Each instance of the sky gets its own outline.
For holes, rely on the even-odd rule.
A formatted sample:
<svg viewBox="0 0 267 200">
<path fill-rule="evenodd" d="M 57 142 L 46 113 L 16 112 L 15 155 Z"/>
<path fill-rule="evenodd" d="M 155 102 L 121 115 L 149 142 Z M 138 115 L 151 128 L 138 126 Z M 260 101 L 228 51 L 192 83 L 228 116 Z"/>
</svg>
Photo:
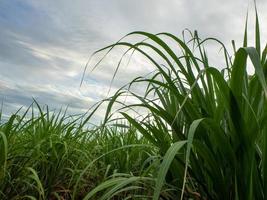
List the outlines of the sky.
<svg viewBox="0 0 267 200">
<path fill-rule="evenodd" d="M 201 37 L 215 37 L 226 43 L 229 48 L 232 40 L 240 44 L 243 36 L 246 13 L 249 9 L 249 39 L 253 40 L 253 24 L 254 20 L 253 1 L 237 0 L 136 0 L 48 0 L 0 0 L 0 99 L 3 103 L 4 114 L 9 115 L 21 107 L 28 107 L 35 98 L 41 104 L 46 104 L 53 109 L 59 109 L 68 105 L 70 113 L 83 113 L 95 103 L 106 97 L 107 93 L 118 58 L 120 58 L 122 51 L 117 49 L 104 61 L 100 68 L 93 72 L 86 73 L 84 83 L 80 88 L 80 84 L 86 62 L 94 51 L 117 41 L 127 33 L 138 30 L 155 33 L 162 32 L 169 32 L 182 37 L 182 31 L 187 28 L 191 30 L 198 30 Z M 132 58 L 132 66 L 121 70 L 112 87 L 113 92 L 136 76 L 145 74 L 152 70 L 143 58 L 137 56 Z M 264 22 L 267 18 L 267 2 L 263 0 L 258 0 L 257 4 L 260 21 Z M 267 32 L 266 23 L 261 23 L 262 33 L 262 38 L 266 38 Z M 213 60 L 218 60 L 215 54 Z M 100 110 L 99 117 L 103 114 Z"/>
</svg>

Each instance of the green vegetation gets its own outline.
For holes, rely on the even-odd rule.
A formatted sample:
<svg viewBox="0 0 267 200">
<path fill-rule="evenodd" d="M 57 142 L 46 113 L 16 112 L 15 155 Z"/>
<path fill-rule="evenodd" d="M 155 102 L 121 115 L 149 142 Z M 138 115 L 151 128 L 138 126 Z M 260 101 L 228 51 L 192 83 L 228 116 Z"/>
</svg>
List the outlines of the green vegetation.
<svg viewBox="0 0 267 200">
<path fill-rule="evenodd" d="M 153 34 L 145 32 L 132 32 L 125 37 L 141 36 L 145 39 L 137 43 L 129 43 L 124 39 L 99 51 L 108 53 L 114 48 L 120 46 L 128 48 L 122 58 L 129 52 L 141 54 L 154 65 L 156 70 L 148 76 L 136 78 L 130 83 L 116 92 L 108 101 L 107 111 L 102 124 L 88 129 L 86 125 L 98 107 L 88 115 L 70 117 L 63 113 L 56 114 L 41 109 L 37 103 L 38 115 L 13 114 L 8 121 L 0 125 L 0 195 L 1 199 L 151 199 L 231 199 L 238 200 L 267 199 L 267 87 L 266 83 L 267 69 L 267 48 L 261 51 L 258 17 L 256 13 L 255 40 L 255 47 L 247 47 L 247 25 L 244 34 L 243 46 L 236 51 L 232 58 L 221 42 L 213 38 L 201 40 L 196 32 L 188 32 L 191 37 L 189 42 L 168 33 Z M 225 66 L 223 70 L 210 66 L 208 56 L 204 46 L 208 41 L 214 41 L 221 45 L 225 60 Z M 135 93 L 131 88 L 140 83 L 146 89 L 144 94 Z M 136 99 L 138 103 L 125 103 L 122 99 L 126 95 Z M 256 70 L 253 75 L 248 75 L 247 68 L 250 64 Z M 113 118 L 118 112 L 122 118 Z M 114 105 L 121 107 L 113 112 Z M 115 73 L 114 78 L 120 66 L 120 62 Z"/>
<path fill-rule="evenodd" d="M 32 115 L 28 120 L 25 112 L 22 116 L 17 113 L 11 116 L 7 122 L 1 125 L 0 129 L 1 137 L 0 143 L 1 151 L 0 157 L 1 161 L 0 170 L 0 199 L 72 199 L 70 198 L 80 199 L 93 188 L 107 178 L 118 176 L 119 172 L 131 172 L 132 176 L 138 174 L 140 170 L 140 163 L 144 163 L 146 159 L 155 153 L 154 148 L 143 138 L 138 136 L 136 131 L 133 127 L 127 128 L 109 127 L 107 128 L 83 129 L 84 123 L 89 119 L 83 118 L 86 116 L 73 117 L 69 117 L 64 113 L 53 114 L 47 110 L 43 110 L 36 104 L 39 111 L 37 116 Z"/>
</svg>

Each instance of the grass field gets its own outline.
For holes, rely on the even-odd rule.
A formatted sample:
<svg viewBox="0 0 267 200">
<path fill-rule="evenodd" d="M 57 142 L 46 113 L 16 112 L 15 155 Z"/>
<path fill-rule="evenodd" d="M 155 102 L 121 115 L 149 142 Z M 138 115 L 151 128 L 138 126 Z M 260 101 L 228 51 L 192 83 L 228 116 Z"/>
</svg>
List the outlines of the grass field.
<svg viewBox="0 0 267 200">
<path fill-rule="evenodd" d="M 197 32 L 186 32 L 191 38 L 188 42 L 169 33 L 152 34 L 145 32 L 132 32 L 116 43 L 97 51 L 109 53 L 114 48 L 123 46 L 129 48 L 124 53 L 141 54 L 155 67 L 155 71 L 147 76 L 137 78 L 117 91 L 113 96 L 106 100 L 108 104 L 103 121 L 97 126 L 88 126 L 92 115 L 97 111 L 98 106 L 90 113 L 78 116 L 70 116 L 63 112 L 51 112 L 47 107 L 41 108 L 36 101 L 25 113 L 19 111 L 10 117 L 6 123 L 2 121 L 0 128 L 0 199 L 151 199 L 155 200 L 190 199 L 229 199 L 240 200 L 267 199 L 267 87 L 266 83 L 267 69 L 267 48 L 261 48 L 258 17 L 256 13 L 255 42 L 252 48 L 247 45 L 247 25 L 244 32 L 243 47 L 234 48 L 234 55 L 230 54 L 222 43 L 214 38 L 200 39 Z M 216 42 L 221 48 L 221 52 L 224 56 L 224 69 L 220 70 L 215 66 L 211 66 L 204 45 L 211 41 Z M 137 84 L 142 84 L 146 92 L 141 95 L 130 89 Z M 137 43 L 129 43 L 126 39 L 133 36 L 144 37 Z M 136 103 L 126 103 L 122 100 L 126 95 L 134 99 Z M 250 64 L 255 74 L 248 74 L 247 69 Z M 116 79 L 117 69 L 113 77 Z M 120 62 L 116 68 L 120 69 Z"/>
</svg>

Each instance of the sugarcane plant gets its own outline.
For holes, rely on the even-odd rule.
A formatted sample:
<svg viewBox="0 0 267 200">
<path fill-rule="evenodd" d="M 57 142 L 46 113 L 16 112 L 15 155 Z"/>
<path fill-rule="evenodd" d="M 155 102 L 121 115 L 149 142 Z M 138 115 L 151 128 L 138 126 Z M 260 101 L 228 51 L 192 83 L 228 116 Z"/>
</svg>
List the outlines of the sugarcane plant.
<svg viewBox="0 0 267 200">
<path fill-rule="evenodd" d="M 156 34 L 145 32 L 132 32 L 116 43 L 99 50 L 95 54 L 105 51 L 107 56 L 115 47 L 127 47 L 122 59 L 131 52 L 131 56 L 138 53 L 145 57 L 155 68 L 154 72 L 148 76 L 139 77 L 117 91 L 114 96 L 110 99 L 104 123 L 108 124 L 115 112 L 120 112 L 124 119 L 157 148 L 159 153 L 157 159 L 151 159 L 150 165 L 158 164 L 152 173 L 140 173 L 140 177 L 132 177 L 119 181 L 117 175 L 111 185 L 112 178 L 103 183 L 87 196 L 91 196 L 102 190 L 103 194 L 102 199 L 108 197 L 105 193 L 117 195 L 121 189 L 130 186 L 132 190 L 136 189 L 135 196 L 140 198 L 157 200 L 158 199 L 232 199 L 236 200 L 253 199 L 267 199 L 267 88 L 266 81 L 267 71 L 266 46 L 262 52 L 261 47 L 258 13 L 256 8 L 255 33 L 255 46 L 248 46 L 247 31 L 247 18 L 244 33 L 243 46 L 237 49 L 233 41 L 234 52 L 232 57 L 223 43 L 214 38 L 200 39 L 197 32 L 188 32 L 191 38 L 188 42 L 185 37 L 179 38 L 172 34 L 164 32 Z M 223 69 L 210 65 L 208 54 L 204 46 L 211 41 L 215 41 L 221 47 L 225 65 Z M 135 85 L 142 83 L 146 93 L 140 94 L 130 89 Z M 119 98 L 126 95 L 136 99 L 139 103 L 126 103 Z M 136 43 L 128 42 L 127 37 L 140 36 L 145 39 Z M 146 111 L 139 115 L 133 114 L 129 110 L 137 111 L 141 109 Z M 152 193 L 145 192 L 139 188 L 152 187 Z M 121 64 L 121 60 L 117 67 L 113 78 L 115 78 Z M 112 108 L 115 104 L 122 106 L 112 112 Z M 249 66 L 254 69 L 253 75 L 248 73 Z M 178 54 L 176 48 L 180 49 Z M 95 67 L 100 64 L 102 60 Z"/>
</svg>

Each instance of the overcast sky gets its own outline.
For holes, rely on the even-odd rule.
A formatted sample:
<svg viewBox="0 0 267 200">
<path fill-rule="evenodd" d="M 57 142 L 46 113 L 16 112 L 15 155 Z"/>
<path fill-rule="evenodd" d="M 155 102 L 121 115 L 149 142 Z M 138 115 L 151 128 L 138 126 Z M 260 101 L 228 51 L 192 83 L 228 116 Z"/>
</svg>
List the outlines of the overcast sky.
<svg viewBox="0 0 267 200">
<path fill-rule="evenodd" d="M 0 98 L 4 103 L 4 112 L 8 114 L 22 106 L 29 106 L 34 98 L 42 104 L 47 104 L 53 108 L 69 105 L 71 113 L 80 113 L 84 112 L 97 101 L 105 97 L 115 64 L 113 58 L 118 57 L 115 52 L 111 58 L 98 70 L 93 74 L 86 74 L 86 84 L 80 89 L 79 86 L 85 64 L 90 55 L 96 50 L 116 41 L 129 32 L 137 30 L 147 31 L 155 33 L 166 31 L 181 36 L 182 31 L 186 28 L 198 31 L 202 37 L 216 37 L 229 45 L 233 39 L 240 43 L 243 33 L 246 13 L 248 6 L 252 7 L 252 3 L 244 0 L 134 0 L 42 0 L 0 0 Z M 120 77 L 113 87 L 118 87 L 124 82 L 131 79 L 133 75 L 145 73 L 152 69 L 146 66 L 145 61 L 139 58 L 133 58 L 134 62 L 139 64 L 140 68 L 129 68 L 120 72 Z M 258 0 L 258 8 L 262 29 L 262 37 L 266 39 L 267 2 Z M 249 37 L 253 39 L 253 9 L 250 7 L 250 24 Z"/>
</svg>

